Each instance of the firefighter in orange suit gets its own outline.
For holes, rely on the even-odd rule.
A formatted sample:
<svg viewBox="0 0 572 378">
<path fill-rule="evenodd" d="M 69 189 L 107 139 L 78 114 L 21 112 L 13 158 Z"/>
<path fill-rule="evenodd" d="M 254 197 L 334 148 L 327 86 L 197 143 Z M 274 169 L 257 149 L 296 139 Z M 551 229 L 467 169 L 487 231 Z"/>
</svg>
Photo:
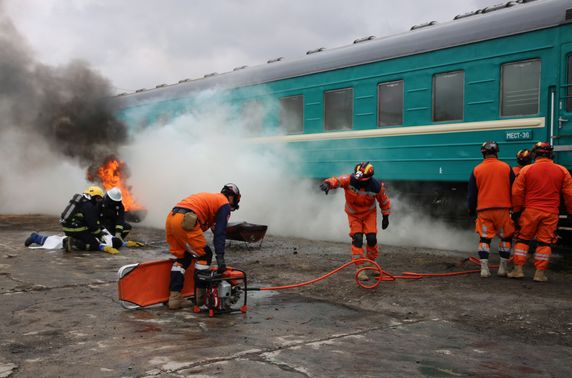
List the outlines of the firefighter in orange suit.
<svg viewBox="0 0 572 378">
<path fill-rule="evenodd" d="M 496 234 L 500 238 L 499 249 L 500 262 L 497 276 L 506 276 L 508 259 L 510 258 L 511 243 L 514 230 L 514 225 L 510 215 L 511 201 L 511 186 L 514 180 L 514 174 L 510 166 L 498 159 L 499 145 L 493 141 L 486 141 L 481 146 L 481 151 L 484 160 L 474 168 L 469 180 L 468 197 L 468 207 L 470 215 L 477 216 L 475 229 L 480 237 L 478 252 L 481 264 L 481 277 L 491 277 L 488 262 L 491 241 Z"/>
<path fill-rule="evenodd" d="M 172 253 L 177 258 L 173 264 L 171 271 L 170 284 L 170 295 L 168 305 L 169 309 L 178 309 L 187 305 L 180 293 L 184 284 L 184 274 L 194 261 L 194 270 L 209 271 L 213 253 L 207 243 L 203 232 L 212 227 L 214 236 L 213 242 L 217 261 L 218 273 L 223 273 L 226 269 L 224 258 L 224 252 L 226 237 L 226 230 L 231 211 L 237 210 L 241 195 L 239 189 L 235 184 L 229 183 L 224 186 L 220 193 L 202 193 L 194 194 L 178 202 L 166 218 L 166 240 Z M 196 302 L 200 302 L 200 298 L 196 298 Z"/>
<path fill-rule="evenodd" d="M 532 152 L 527 149 L 522 149 L 524 150 L 519 150 L 516 155 L 516 158 L 518 166 L 513 167 L 512 169 L 515 176 L 516 177 L 518 176 L 521 169 L 525 166 L 531 164 L 532 160 Z"/>
<path fill-rule="evenodd" d="M 355 166 L 354 173 L 325 179 L 319 188 L 327 194 L 330 189 L 344 188 L 346 201 L 345 208 L 348 218 L 350 229 L 349 235 L 352 239 L 352 259 L 364 258 L 363 241 L 364 234 L 366 238 L 366 255 L 368 259 L 374 260 L 378 257 L 376 199 L 379 204 L 383 216 L 382 221 L 382 229 L 386 229 L 389 225 L 390 205 L 390 200 L 385 192 L 384 184 L 373 177 L 375 167 L 369 162 L 362 162 Z M 358 276 L 358 280 L 368 280 L 367 274 L 362 270 Z"/>
<path fill-rule="evenodd" d="M 532 152 L 535 159 L 534 163 L 522 169 L 512 189 L 512 202 L 514 217 L 520 225 L 520 230 L 514 250 L 513 262 L 515 266 L 513 271 L 507 275 L 511 278 L 524 278 L 523 267 L 526 261 L 530 241 L 536 238 L 537 244 L 535 255 L 535 266 L 536 270 L 533 280 L 539 282 L 548 281 L 544 271 L 548 268 L 551 251 L 551 244 L 556 241 L 556 233 L 559 217 L 560 197 L 564 199 L 568 214 L 572 213 L 572 179 L 567 169 L 553 162 L 553 147 L 547 142 L 539 142 L 534 145 Z"/>
</svg>

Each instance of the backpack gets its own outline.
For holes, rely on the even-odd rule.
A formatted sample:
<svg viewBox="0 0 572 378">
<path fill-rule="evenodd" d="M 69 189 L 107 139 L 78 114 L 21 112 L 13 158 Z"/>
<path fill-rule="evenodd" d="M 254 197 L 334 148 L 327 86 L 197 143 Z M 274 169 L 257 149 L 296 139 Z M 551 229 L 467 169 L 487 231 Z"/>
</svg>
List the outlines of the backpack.
<svg viewBox="0 0 572 378">
<path fill-rule="evenodd" d="M 79 204 L 85 199 L 83 195 L 81 194 L 74 194 L 74 195 L 70 200 L 68 204 L 62 213 L 60 217 L 60 223 L 62 224 L 67 222 L 70 221 L 75 214 Z"/>
</svg>

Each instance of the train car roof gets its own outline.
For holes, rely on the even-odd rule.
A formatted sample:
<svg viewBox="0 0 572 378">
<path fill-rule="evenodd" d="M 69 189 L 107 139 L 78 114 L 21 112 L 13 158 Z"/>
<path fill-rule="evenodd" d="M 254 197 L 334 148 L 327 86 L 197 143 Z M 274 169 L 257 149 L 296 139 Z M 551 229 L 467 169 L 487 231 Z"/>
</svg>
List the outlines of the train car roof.
<svg viewBox="0 0 572 378">
<path fill-rule="evenodd" d="M 192 92 L 200 91 L 209 88 L 232 88 L 253 85 L 370 63 L 493 39 L 551 27 L 572 21 L 572 0 L 519 0 L 493 6 L 457 16 L 454 20 L 439 24 L 433 22 L 414 27 L 410 31 L 386 37 L 367 39 L 363 42 L 335 48 L 321 50 L 293 60 L 283 59 L 275 60 L 271 63 L 250 67 L 240 67 L 233 71 L 215 75 L 211 74 L 199 79 L 182 81 L 178 84 L 157 86 L 157 88 L 130 94 L 124 94 L 114 97 L 114 102 L 119 99 L 119 105 L 128 106 L 143 102 L 160 101 L 188 96 Z"/>
</svg>

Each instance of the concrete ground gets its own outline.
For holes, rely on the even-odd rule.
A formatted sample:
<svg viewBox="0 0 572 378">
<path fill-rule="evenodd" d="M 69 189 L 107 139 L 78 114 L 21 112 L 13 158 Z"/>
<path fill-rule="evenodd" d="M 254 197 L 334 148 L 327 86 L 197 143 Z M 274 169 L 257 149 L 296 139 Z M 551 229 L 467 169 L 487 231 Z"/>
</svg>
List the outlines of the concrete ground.
<svg viewBox="0 0 572 378">
<path fill-rule="evenodd" d="M 141 249 L 125 249 L 115 256 L 99 252 L 66 252 L 25 248 L 23 242 L 31 230 L 59 233 L 58 220 L 45 216 L 5 216 L 0 216 L 0 377 L 177 377 L 194 376 L 251 377 L 255 376 L 284 377 L 378 376 L 409 377 L 485 376 L 492 377 L 569 377 L 572 373 L 572 273 L 564 271 L 549 272 L 550 283 L 534 283 L 531 279 L 513 280 L 497 277 L 482 279 L 477 275 L 384 282 L 376 289 L 368 290 L 358 287 L 353 279 L 353 271 L 346 269 L 323 281 L 298 289 L 249 293 L 249 311 L 245 314 L 227 314 L 210 318 L 204 313 L 196 314 L 190 309 L 171 311 L 161 305 L 137 310 L 125 310 L 117 300 L 117 270 L 125 264 L 169 258 L 162 231 L 136 227 L 130 238 L 146 241 L 149 245 Z M 232 241 L 227 249 L 226 263 L 245 269 L 252 286 L 263 287 L 302 282 L 321 276 L 349 260 L 349 243 L 320 242 L 267 236 L 260 247 Z M 429 272 L 451 272 L 474 267 L 462 261 L 467 255 L 457 252 L 386 246 L 379 260 L 387 271 L 397 274 L 403 271 Z"/>
</svg>

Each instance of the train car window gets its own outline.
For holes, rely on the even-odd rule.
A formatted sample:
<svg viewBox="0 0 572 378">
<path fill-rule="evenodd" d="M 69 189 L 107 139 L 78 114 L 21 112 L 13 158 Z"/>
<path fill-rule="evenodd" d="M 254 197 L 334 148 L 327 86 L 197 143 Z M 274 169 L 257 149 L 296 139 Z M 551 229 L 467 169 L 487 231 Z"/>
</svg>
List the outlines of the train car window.
<svg viewBox="0 0 572 378">
<path fill-rule="evenodd" d="M 337 90 L 327 91 L 324 93 L 325 119 L 325 130 L 348 130 L 353 128 L 353 90 L 350 88 Z"/>
<path fill-rule="evenodd" d="M 280 127 L 288 134 L 303 133 L 303 95 L 297 95 L 280 98 Z"/>
<path fill-rule="evenodd" d="M 383 83 L 378 85 L 378 126 L 383 126 L 402 125 L 403 121 L 403 103 L 404 91 L 403 80 Z"/>
<path fill-rule="evenodd" d="M 541 64 L 539 59 L 531 60 L 503 64 L 501 67 L 501 116 L 512 116 L 533 115 L 538 113 L 539 109 L 540 74 Z"/>
<path fill-rule="evenodd" d="M 566 93 L 567 93 L 566 107 L 566 111 L 568 112 L 572 112 L 572 55 L 568 55 L 568 61 L 567 66 L 568 64 L 567 79 L 567 85 L 568 85 Z"/>
<path fill-rule="evenodd" d="M 458 121 L 463 120 L 464 90 L 464 71 L 456 71 L 452 72 L 447 72 L 433 75 L 433 122 L 448 121 Z"/>
</svg>

